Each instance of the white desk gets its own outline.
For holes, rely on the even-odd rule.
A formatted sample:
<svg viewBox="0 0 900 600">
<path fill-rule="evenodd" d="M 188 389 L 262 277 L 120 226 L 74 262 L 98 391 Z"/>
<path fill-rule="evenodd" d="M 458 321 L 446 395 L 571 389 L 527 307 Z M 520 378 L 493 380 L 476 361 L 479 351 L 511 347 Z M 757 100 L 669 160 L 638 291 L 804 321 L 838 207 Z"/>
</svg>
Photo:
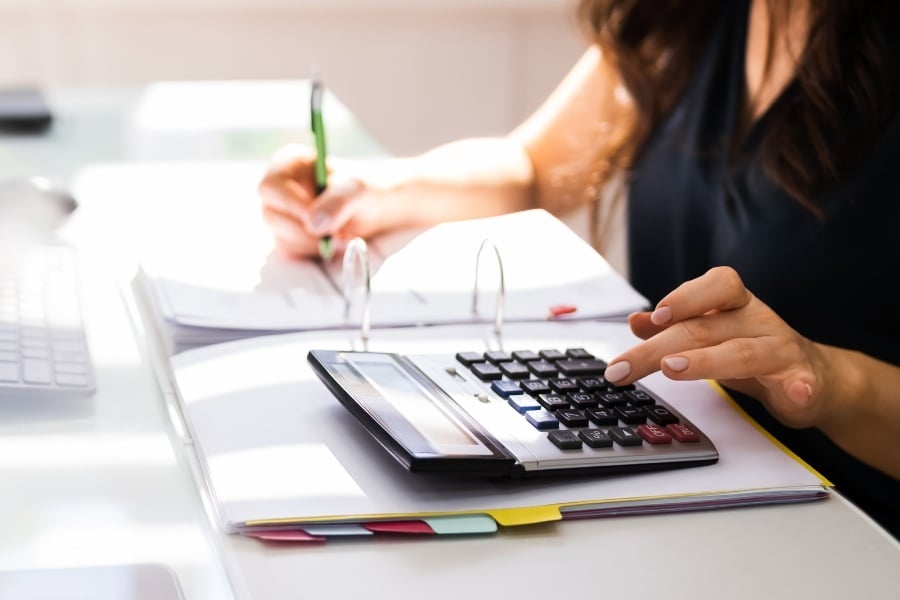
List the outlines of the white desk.
<svg viewBox="0 0 900 600">
<path fill-rule="evenodd" d="M 85 302 L 91 348 L 98 371 L 98 393 L 90 399 L 65 405 L 0 405 L 0 515 L 0 569 L 42 568 L 129 562 L 161 562 L 175 568 L 188 600 L 326 597 L 458 598 L 462 596 L 544 598 L 562 595 L 698 598 L 815 597 L 819 598 L 888 597 L 900 590 L 900 546 L 839 496 L 820 503 L 648 517 L 602 519 L 509 529 L 492 536 L 433 539 L 403 538 L 328 542 L 324 545 L 282 545 L 220 534 L 209 522 L 188 464 L 188 454 L 169 418 L 141 344 L 136 338 L 120 295 L 121 263 L 101 243 L 117 226 L 82 197 L 84 205 L 65 233 L 84 250 Z M 258 122 L 241 129 L 236 123 L 248 100 L 233 110 L 200 123 L 183 104 L 165 115 L 169 122 L 148 126 L 147 109 L 134 92 L 59 95 L 60 125 L 48 138 L 0 140 L 4 154 L 15 157 L 14 170 L 48 170 L 68 176 L 94 161 L 233 158 L 265 160 L 276 144 L 301 135 L 301 114 L 295 122 Z M 379 149 L 350 122 L 358 137 L 348 139 L 346 153 L 375 154 Z M 98 98 L 107 104 L 103 111 L 90 110 Z M 258 84 L 268 98 L 274 89 Z M 212 90 L 201 86 L 200 98 Z"/>
</svg>

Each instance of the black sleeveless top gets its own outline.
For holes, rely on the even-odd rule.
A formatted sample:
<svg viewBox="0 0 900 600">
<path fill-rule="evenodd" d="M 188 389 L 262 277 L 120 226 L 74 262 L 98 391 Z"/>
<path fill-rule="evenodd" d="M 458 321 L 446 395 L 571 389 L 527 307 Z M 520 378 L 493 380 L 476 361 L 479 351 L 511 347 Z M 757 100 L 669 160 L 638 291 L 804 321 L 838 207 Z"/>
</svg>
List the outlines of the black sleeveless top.
<svg viewBox="0 0 900 600">
<path fill-rule="evenodd" d="M 900 117 L 895 117 L 878 144 L 849 177 L 824 195 L 824 218 L 817 217 L 764 176 L 757 160 L 759 142 L 773 109 L 756 122 L 734 152 L 734 137 L 744 92 L 745 55 L 750 0 L 720 2 L 721 12 L 704 55 L 681 98 L 653 132 L 635 162 L 630 181 L 628 220 L 630 274 L 633 285 L 654 304 L 683 281 L 699 276 L 713 266 L 728 265 L 736 269 L 748 288 L 801 334 L 817 342 L 857 350 L 900 366 L 900 301 L 891 290 L 900 271 Z M 734 394 L 739 403 L 776 437 L 836 484 L 837 488 L 900 539 L 900 483 L 848 455 L 815 429 L 793 430 L 780 425 L 756 401 Z M 775 103 L 785 102 L 800 91 L 791 84 Z"/>
</svg>

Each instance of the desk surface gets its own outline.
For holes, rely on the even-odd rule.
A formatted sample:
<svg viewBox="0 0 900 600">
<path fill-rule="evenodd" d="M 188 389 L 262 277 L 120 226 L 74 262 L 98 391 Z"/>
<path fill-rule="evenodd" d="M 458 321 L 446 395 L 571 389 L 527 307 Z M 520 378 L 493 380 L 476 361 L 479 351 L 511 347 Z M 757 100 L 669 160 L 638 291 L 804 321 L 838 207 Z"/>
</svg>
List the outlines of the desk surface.
<svg viewBox="0 0 900 600">
<path fill-rule="evenodd" d="M 90 345 L 98 371 L 98 393 L 89 399 L 63 404 L 7 403 L 0 407 L 0 512 L 5 518 L 0 533 L 0 570 L 143 562 L 167 563 L 179 575 L 187 600 L 242 598 L 389 596 L 399 598 L 459 598 L 462 593 L 528 598 L 551 597 L 562 593 L 711 598 L 805 597 L 883 597 L 900 587 L 900 545 L 837 494 L 824 502 L 695 513 L 588 520 L 509 529 L 492 536 L 433 539 L 384 538 L 374 541 L 335 541 L 322 545 L 281 545 L 221 534 L 208 518 L 187 460 L 192 449 L 181 441 L 123 303 L 121 273 L 89 251 L 110 225 L 90 210 L 90 198 L 83 198 L 82 220 L 68 232 L 73 243 L 84 247 L 84 299 Z M 189 168 L 192 160 L 235 159 L 265 160 L 276 146 L 292 139 L 306 140 L 304 114 L 292 112 L 292 106 L 301 106 L 306 87 L 299 83 L 259 82 L 249 85 L 212 82 L 151 87 L 143 90 L 85 91 L 50 95 L 59 120 L 47 137 L 0 139 L 4 165 L 0 173 L 41 172 L 71 177 L 94 162 L 179 160 Z M 336 154 L 376 155 L 381 151 L 335 100 L 333 121 L 342 123 L 331 144 Z M 235 104 L 208 115 L 201 109 L 211 98 L 231 97 Z M 248 106 L 273 101 L 272 109 L 248 111 Z"/>
</svg>

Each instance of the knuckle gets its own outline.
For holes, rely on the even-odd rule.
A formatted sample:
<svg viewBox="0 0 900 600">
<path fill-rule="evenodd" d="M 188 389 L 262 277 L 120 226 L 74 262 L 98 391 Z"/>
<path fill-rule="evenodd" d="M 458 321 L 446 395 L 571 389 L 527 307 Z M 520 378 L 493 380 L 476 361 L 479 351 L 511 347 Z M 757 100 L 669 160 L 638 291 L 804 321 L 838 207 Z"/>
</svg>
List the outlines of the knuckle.
<svg viewBox="0 0 900 600">
<path fill-rule="evenodd" d="M 706 319 L 700 318 L 695 318 L 680 322 L 678 325 L 680 335 L 685 342 L 692 345 L 706 345 L 711 338 L 711 329 Z"/>
<path fill-rule="evenodd" d="M 736 339 L 732 341 L 732 348 L 737 358 L 739 364 L 744 365 L 753 364 L 756 362 L 757 356 L 754 346 L 748 339 Z"/>
</svg>

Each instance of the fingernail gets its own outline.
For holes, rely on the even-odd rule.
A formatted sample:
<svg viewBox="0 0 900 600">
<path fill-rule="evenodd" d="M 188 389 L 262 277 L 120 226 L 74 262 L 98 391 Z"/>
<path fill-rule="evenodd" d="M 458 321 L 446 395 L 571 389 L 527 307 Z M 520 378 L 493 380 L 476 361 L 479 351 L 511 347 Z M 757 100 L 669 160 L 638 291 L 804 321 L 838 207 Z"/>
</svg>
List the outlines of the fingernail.
<svg viewBox="0 0 900 600">
<path fill-rule="evenodd" d="M 688 368 L 689 362 L 687 358 L 679 356 L 669 357 L 663 359 L 664 364 L 671 370 L 677 372 L 681 372 Z"/>
<path fill-rule="evenodd" d="M 664 325 L 668 323 L 672 320 L 672 313 L 671 309 L 667 306 L 663 306 L 655 309 L 651 315 L 650 319 L 653 324 L 660 325 Z"/>
<path fill-rule="evenodd" d="M 312 228 L 316 233 L 320 233 L 328 231 L 332 224 L 332 220 L 331 216 L 323 212 L 317 212 L 312 215 L 310 223 Z"/>
<path fill-rule="evenodd" d="M 605 372 L 604 376 L 607 381 L 614 382 L 618 381 L 628 376 L 631 371 L 631 364 L 627 361 L 621 361 L 608 366 Z"/>
</svg>

